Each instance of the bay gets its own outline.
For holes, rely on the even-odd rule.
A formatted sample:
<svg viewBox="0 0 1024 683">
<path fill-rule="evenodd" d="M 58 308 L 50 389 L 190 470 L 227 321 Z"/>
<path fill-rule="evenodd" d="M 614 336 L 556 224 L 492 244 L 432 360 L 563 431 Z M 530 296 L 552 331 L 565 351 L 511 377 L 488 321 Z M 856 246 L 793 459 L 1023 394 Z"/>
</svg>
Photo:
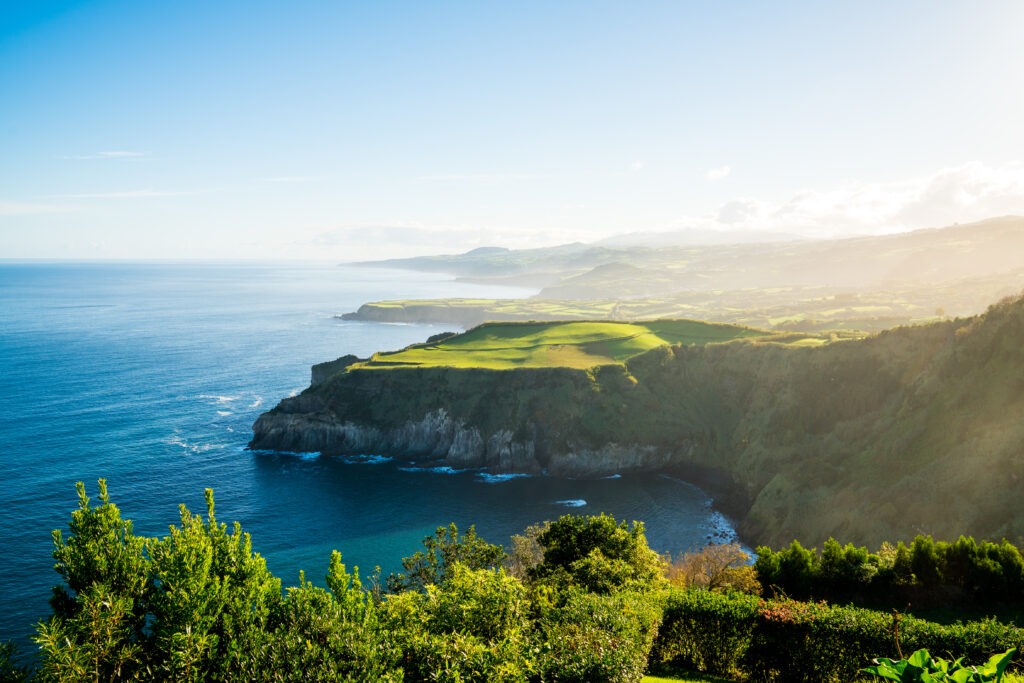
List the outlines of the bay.
<svg viewBox="0 0 1024 683">
<path fill-rule="evenodd" d="M 702 492 L 687 483 L 654 475 L 631 475 L 599 480 L 489 477 L 482 472 L 408 471 L 382 454 L 368 461 L 247 451 L 252 423 L 261 412 L 308 386 L 310 365 L 351 353 L 364 357 L 375 351 L 400 348 L 451 327 L 342 321 L 335 316 L 370 300 L 422 297 L 515 297 L 533 292 L 456 282 L 448 276 L 327 264 L 48 263 L 0 261 L 0 471 L 3 477 L 3 503 L 0 507 L 0 640 L 14 640 L 27 650 L 34 624 L 48 614 L 47 598 L 60 577 L 53 571 L 51 529 L 65 529 L 76 503 L 75 482 L 83 480 L 94 497 L 97 478 L 106 477 L 112 499 L 141 535 L 164 535 L 179 516 L 179 503 L 204 513 L 203 488 L 214 488 L 219 521 L 238 521 L 284 585 L 296 585 L 300 569 L 316 582 L 325 574 L 331 549 L 341 550 L 346 564 L 360 566 L 365 577 L 375 566 L 391 572 L 439 525 L 475 525 L 485 540 L 505 544 L 526 526 L 570 512 L 608 512 L 621 519 L 645 521 L 652 547 L 676 553 L 733 533 Z"/>
</svg>

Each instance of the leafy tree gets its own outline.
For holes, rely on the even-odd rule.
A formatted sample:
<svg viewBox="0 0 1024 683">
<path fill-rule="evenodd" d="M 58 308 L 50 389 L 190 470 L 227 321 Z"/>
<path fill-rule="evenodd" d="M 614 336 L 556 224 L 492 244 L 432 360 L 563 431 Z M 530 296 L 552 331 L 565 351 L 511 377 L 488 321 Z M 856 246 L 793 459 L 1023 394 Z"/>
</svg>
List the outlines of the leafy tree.
<svg viewBox="0 0 1024 683">
<path fill-rule="evenodd" d="M 474 526 L 470 526 L 466 533 L 460 537 L 456 524 L 452 523 L 447 527 L 438 527 L 434 535 L 424 538 L 423 543 L 426 549 L 402 560 L 404 572 L 390 575 L 387 579 L 388 588 L 393 592 L 408 590 L 422 591 L 429 585 L 443 583 L 452 576 L 455 564 L 460 563 L 471 569 L 493 569 L 499 567 L 505 558 L 505 552 L 501 546 L 491 544 L 478 537 Z"/>
<path fill-rule="evenodd" d="M 529 572 L 532 578 L 564 585 L 575 585 L 592 592 L 607 593 L 629 587 L 643 589 L 655 588 L 662 583 L 663 562 L 661 557 L 648 547 L 643 523 L 635 522 L 630 526 L 624 522 L 618 523 L 611 515 L 579 516 L 564 515 L 539 536 L 538 540 L 544 552 L 543 561 Z"/>
<path fill-rule="evenodd" d="M 532 525 L 526 528 L 522 534 L 512 535 L 511 540 L 511 551 L 505 561 L 505 566 L 511 575 L 521 580 L 527 579 L 531 571 L 535 569 L 543 560 L 544 552 L 539 540 L 540 536 L 549 529 L 551 523 L 547 521 L 541 524 Z"/>
<path fill-rule="evenodd" d="M 250 536 L 236 522 L 229 534 L 226 525 L 216 521 L 212 489 L 206 489 L 207 519 L 191 514 L 184 505 L 180 506 L 181 527 L 171 527 L 169 536 L 149 542 L 154 584 L 152 603 L 152 633 L 158 645 L 153 669 L 174 680 L 229 679 L 240 676 L 239 666 L 248 666 L 262 646 L 270 613 L 281 599 L 280 581 L 269 572 L 264 559 L 252 551 Z"/>
<path fill-rule="evenodd" d="M 937 586 L 942 581 L 943 567 L 942 558 L 945 544 L 935 542 L 931 536 L 924 536 L 918 535 L 913 541 L 911 548 L 911 567 L 918 583 L 930 588 Z"/>
<path fill-rule="evenodd" d="M 78 509 L 73 512 L 69 527 L 71 534 L 66 540 L 58 529 L 53 532 L 55 568 L 65 582 L 55 588 L 51 599 L 52 617 L 37 626 L 36 641 L 40 647 L 39 681 L 77 681 L 85 679 L 112 681 L 134 680 L 142 669 L 146 640 L 147 607 L 153 592 L 149 579 L 150 563 L 145 553 L 145 539 L 134 534 L 131 521 L 122 519 L 118 507 L 110 502 L 105 479 L 98 482 L 100 505 L 93 507 L 82 482 L 76 485 L 79 501 Z"/>
<path fill-rule="evenodd" d="M 737 543 L 719 544 L 711 543 L 696 552 L 688 553 L 672 562 L 666 571 L 666 575 L 670 583 L 676 586 L 702 589 L 720 592 L 730 590 L 756 594 L 760 593 L 761 587 L 754 568 L 750 563 L 751 557 Z"/>
<path fill-rule="evenodd" d="M 852 544 L 841 545 L 833 538 L 829 538 L 823 545 L 818 568 L 819 583 L 823 585 L 829 595 L 836 596 L 847 596 L 868 586 L 878 571 L 877 556 L 874 562 L 866 547 L 856 547 Z"/>
<path fill-rule="evenodd" d="M 341 561 L 341 554 L 334 550 L 326 580 L 330 590 L 310 584 L 300 573 L 300 586 L 287 589 L 286 596 L 272 617 L 273 633 L 267 663 L 252 679 L 264 681 L 323 680 L 354 682 L 369 681 L 401 681 L 396 649 L 381 626 L 377 606 L 360 584 L 357 568 L 350 575 Z"/>
</svg>

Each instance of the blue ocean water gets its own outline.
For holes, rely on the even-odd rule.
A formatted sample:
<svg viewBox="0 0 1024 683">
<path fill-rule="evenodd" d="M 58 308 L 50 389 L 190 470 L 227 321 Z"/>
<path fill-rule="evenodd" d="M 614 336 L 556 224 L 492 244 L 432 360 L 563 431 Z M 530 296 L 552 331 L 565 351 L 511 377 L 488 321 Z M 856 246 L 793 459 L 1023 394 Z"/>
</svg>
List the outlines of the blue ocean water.
<svg viewBox="0 0 1024 683">
<path fill-rule="evenodd" d="M 451 327 L 348 322 L 333 317 L 370 300 L 393 298 L 519 296 L 530 292 L 455 282 L 447 276 L 333 265 L 56 263 L 0 262 L 0 470 L 4 479 L 0 525 L 0 640 L 15 640 L 28 649 L 34 624 L 47 615 L 50 590 L 60 578 L 52 569 L 50 530 L 66 527 L 76 503 L 75 482 L 84 481 L 94 496 L 98 477 L 106 478 L 112 498 L 141 535 L 164 535 L 179 516 L 179 503 L 204 513 L 203 489 L 214 488 L 219 521 L 240 521 L 274 573 L 293 586 L 302 568 L 314 581 L 325 574 L 331 549 L 340 549 L 348 566 L 359 565 L 365 576 L 376 564 L 391 572 L 438 526 L 454 521 L 462 528 L 474 522 L 483 538 L 501 544 L 530 524 L 569 512 L 613 514 L 620 518 L 646 521 L 650 543 L 659 550 L 679 552 L 732 532 L 701 491 L 687 483 L 657 476 L 623 476 L 591 481 L 520 477 L 492 477 L 479 472 L 407 471 L 383 455 L 359 460 L 246 451 L 255 417 L 308 385 L 310 365 L 350 353 L 365 356 L 375 351 L 400 348 Z"/>
</svg>

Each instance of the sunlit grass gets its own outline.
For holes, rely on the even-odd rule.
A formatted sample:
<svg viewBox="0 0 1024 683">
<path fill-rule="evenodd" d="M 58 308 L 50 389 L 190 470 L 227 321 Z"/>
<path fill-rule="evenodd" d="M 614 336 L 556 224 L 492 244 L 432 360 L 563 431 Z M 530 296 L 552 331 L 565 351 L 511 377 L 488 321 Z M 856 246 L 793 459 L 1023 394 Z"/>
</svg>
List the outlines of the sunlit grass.
<svg viewBox="0 0 1024 683">
<path fill-rule="evenodd" d="M 363 367 L 442 367 L 504 369 L 535 367 L 563 367 L 586 369 L 601 365 L 620 364 L 631 358 L 657 347 L 678 344 L 703 344 L 769 336 L 766 332 L 738 326 L 685 320 L 660 320 L 641 323 L 601 321 L 525 323 L 489 323 L 433 344 L 414 345 L 401 351 L 375 354 Z"/>
</svg>

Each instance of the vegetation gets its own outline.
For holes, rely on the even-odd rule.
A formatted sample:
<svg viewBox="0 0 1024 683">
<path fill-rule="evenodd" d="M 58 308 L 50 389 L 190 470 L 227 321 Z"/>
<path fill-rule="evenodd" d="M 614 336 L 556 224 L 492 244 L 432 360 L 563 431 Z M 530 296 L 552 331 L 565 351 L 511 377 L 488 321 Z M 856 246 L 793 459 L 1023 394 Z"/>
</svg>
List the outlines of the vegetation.
<svg viewBox="0 0 1024 683">
<path fill-rule="evenodd" d="M 367 320 L 446 323 L 469 327 L 488 321 L 525 320 L 695 318 L 779 330 L 823 331 L 840 329 L 874 331 L 948 317 L 975 315 L 990 302 L 1024 288 L 1024 218 L 1009 216 L 973 224 L 905 234 L 843 240 L 736 245 L 565 245 L 549 249 L 472 251 L 461 255 L 392 260 L 379 265 L 455 274 L 472 280 L 543 288 L 538 296 L 520 300 L 466 299 L 374 302 L 345 317 Z"/>
<path fill-rule="evenodd" d="M 584 370 L 567 367 L 521 368 L 497 371 L 484 368 L 399 366 L 389 372 L 354 370 L 339 373 L 270 411 L 256 426 L 253 447 L 345 453 L 382 452 L 417 460 L 454 454 L 447 464 L 580 477 L 641 469 L 675 472 L 706 487 L 734 518 L 743 537 L 777 547 L 795 538 L 805 545 L 820 545 L 831 536 L 877 547 L 883 540 L 923 534 L 954 539 L 961 534 L 1024 543 L 1024 518 L 1017 512 L 1024 405 L 1024 299 L 1000 301 L 981 316 L 883 332 L 867 339 L 805 347 L 746 338 L 726 343 L 660 345 L 621 361 Z M 586 363 L 599 356 L 611 363 L 621 346 L 589 347 Z M 338 428 L 349 423 L 362 431 Z M 437 345 L 457 343 L 456 336 Z"/>
<path fill-rule="evenodd" d="M 403 561 L 405 572 L 389 579 L 390 591 L 363 587 L 357 569 L 350 573 L 334 551 L 323 588 L 304 578 L 283 592 L 237 523 L 230 529 L 216 520 L 212 493 L 208 493 L 205 519 L 181 508 L 180 523 L 164 538 L 138 537 L 99 481 L 99 505 L 93 505 L 81 484 L 68 536 L 54 531 L 54 557 L 62 582 L 55 588 L 51 616 L 37 626 L 38 662 L 33 672 L 16 666 L 9 646 L 0 647 L 0 681 L 237 681 L 479 681 L 611 683 L 677 681 L 852 681 L 868 672 L 901 680 L 996 681 L 1011 665 L 1014 649 L 1024 645 L 1024 630 L 990 620 L 945 626 L 904 615 L 735 592 L 724 585 L 696 587 L 703 570 L 688 575 L 688 587 L 670 586 L 663 576 L 668 566 L 647 545 L 641 523 L 626 524 L 607 516 L 569 516 L 526 530 L 510 557 L 469 530 L 463 535 L 453 524 L 424 539 L 424 549 Z M 706 548 L 677 563 L 683 567 L 717 566 L 730 576 L 734 548 Z M 953 662 L 929 656 L 925 651 L 955 654 Z M 895 659 L 910 648 L 921 650 L 905 660 Z M 933 678 L 906 678 L 919 669 Z M 987 661 L 986 665 L 967 669 L 961 663 Z M 648 668 L 667 678 L 643 677 Z M 520 567 L 514 576 L 502 562 Z"/>
<path fill-rule="evenodd" d="M 834 602 L 850 601 L 878 606 L 900 607 L 910 604 L 918 608 L 941 606 L 952 608 L 1008 606 L 1024 609 L 1024 559 L 1017 547 L 1007 541 L 978 543 L 973 538 L 962 536 L 955 542 L 936 541 L 930 536 L 918 535 L 909 545 L 884 543 L 877 552 L 871 553 L 865 547 L 845 546 L 830 538 L 825 543 L 820 554 L 814 550 L 804 548 L 796 540 L 787 548 L 777 551 L 758 546 L 755 567 L 758 578 L 766 588 L 799 599 L 824 599 Z"/>
<path fill-rule="evenodd" d="M 944 681 L 952 681 L 956 683 L 999 683 L 1017 650 L 1012 648 L 1004 653 L 993 655 L 986 664 L 979 666 L 963 665 L 963 658 L 950 662 L 940 658 L 934 658 L 924 649 L 914 652 L 910 657 L 896 661 L 886 658 L 878 659 L 876 664 L 862 671 L 884 679 L 909 682 L 936 683 Z"/>
<path fill-rule="evenodd" d="M 685 320 L 664 320 L 643 323 L 600 322 L 502 323 L 487 323 L 462 334 L 412 346 L 397 352 L 377 353 L 367 362 L 353 366 L 353 370 L 400 367 L 441 367 L 491 369 L 498 370 L 533 367 L 561 367 L 584 369 L 611 364 L 622 364 L 629 359 L 655 348 L 677 344 L 701 344 L 757 337 L 768 337 L 767 333 L 740 327 Z"/>
</svg>

